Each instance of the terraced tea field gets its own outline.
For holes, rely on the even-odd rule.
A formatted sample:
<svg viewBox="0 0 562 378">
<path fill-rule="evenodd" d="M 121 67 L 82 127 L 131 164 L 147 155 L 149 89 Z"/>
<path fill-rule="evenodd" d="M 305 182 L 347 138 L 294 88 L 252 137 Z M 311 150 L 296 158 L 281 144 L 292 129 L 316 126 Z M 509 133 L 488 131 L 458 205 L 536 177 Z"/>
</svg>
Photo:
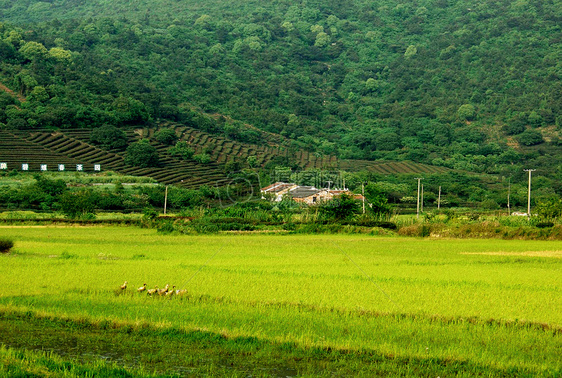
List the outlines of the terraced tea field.
<svg viewBox="0 0 562 378">
<path fill-rule="evenodd" d="M 459 240 L 367 237 L 363 235 L 259 235 L 161 236 L 155 230 L 120 227 L 88 227 L 0 228 L 0 237 L 12 237 L 17 243 L 12 254 L 0 256 L 0 342 L 15 348 L 52 350 L 75 363 L 108 360 L 130 368 L 144 368 L 161 373 L 192 375 L 279 375 L 448 376 L 558 376 L 562 371 L 562 303 L 559 283 L 562 279 L 561 241 Z M 145 283 L 150 287 L 185 289 L 186 294 L 157 296 L 136 292 Z M 127 280 L 127 289 L 118 288 Z"/>
<path fill-rule="evenodd" d="M 160 127 L 173 128 L 180 139 L 189 143 L 198 153 L 206 152 L 211 156 L 212 160 L 223 164 L 230 160 L 236 159 L 243 162 L 250 156 L 255 156 L 257 160 L 257 164 L 262 166 L 279 156 L 294 159 L 298 165 L 307 168 L 315 168 L 319 169 L 332 168 L 336 166 L 337 160 L 335 156 L 330 156 L 318 155 L 302 150 L 295 150 L 283 145 L 277 143 L 273 143 L 258 145 L 234 141 L 218 135 L 211 134 L 181 124 L 165 123 Z M 151 138 L 157 130 L 147 128 L 142 130 L 142 136 Z"/>
<path fill-rule="evenodd" d="M 21 170 L 21 164 L 29 163 L 29 171 L 40 171 L 40 164 L 47 164 L 48 170 L 56 170 L 59 164 L 66 164 L 67 170 L 75 170 L 75 164 L 82 164 L 85 171 L 94 171 L 94 166 L 99 165 L 103 171 L 112 170 L 126 175 L 143 176 L 149 176 L 164 184 L 180 184 L 184 186 L 196 188 L 202 185 L 219 185 L 227 178 L 219 165 L 215 163 L 203 164 L 182 161 L 175 159 L 168 154 L 163 146 L 155 143 L 159 149 L 161 166 L 156 168 L 139 168 L 125 164 L 123 151 L 107 151 L 99 148 L 89 143 L 89 130 L 73 130 L 62 132 L 43 131 L 25 132 L 12 132 L 0 131 L 1 142 L 0 147 L 0 161 L 7 163 L 8 169 Z M 131 141 L 138 139 L 138 135 L 131 130 L 128 135 Z"/>
<path fill-rule="evenodd" d="M 124 151 L 118 150 L 106 151 L 90 143 L 90 130 L 66 130 L 62 131 L 42 130 L 26 131 L 0 130 L 0 163 L 7 163 L 7 170 L 22 170 L 22 164 L 28 164 L 28 171 L 39 171 L 42 164 L 46 164 L 48 170 L 57 170 L 59 164 L 64 164 L 66 170 L 74 171 L 79 163 L 84 171 L 94 171 L 95 165 L 99 165 L 103 171 L 110 170 L 127 175 L 148 176 L 164 184 L 178 184 L 187 187 L 196 188 L 202 185 L 223 185 L 228 179 L 223 167 L 227 161 L 234 160 L 244 163 L 248 157 L 255 156 L 258 165 L 262 166 L 279 157 L 287 157 L 306 169 L 318 169 L 358 171 L 364 170 L 382 174 L 409 173 L 429 173 L 444 172 L 446 168 L 429 166 L 410 162 L 378 162 L 354 160 L 339 160 L 334 156 L 325 156 L 273 143 L 258 145 L 237 142 L 182 125 L 166 123 L 162 126 L 174 129 L 179 138 L 187 142 L 198 154 L 207 153 L 211 158 L 211 163 L 201 164 L 193 160 L 185 161 L 171 156 L 168 152 L 169 146 L 158 143 L 153 137 L 157 129 L 131 129 L 127 131 L 130 143 L 146 137 L 155 146 L 160 156 L 161 167 L 153 168 L 140 168 L 127 165 L 124 161 Z"/>
</svg>

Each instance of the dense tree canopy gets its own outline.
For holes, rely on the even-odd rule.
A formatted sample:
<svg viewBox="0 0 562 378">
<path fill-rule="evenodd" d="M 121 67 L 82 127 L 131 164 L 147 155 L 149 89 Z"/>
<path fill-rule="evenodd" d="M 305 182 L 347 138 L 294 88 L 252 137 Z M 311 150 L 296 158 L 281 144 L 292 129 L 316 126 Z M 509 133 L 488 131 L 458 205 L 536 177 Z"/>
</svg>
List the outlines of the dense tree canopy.
<svg viewBox="0 0 562 378">
<path fill-rule="evenodd" d="M 11 128 L 47 127 L 53 128 L 148 125 L 161 117 L 249 143 L 263 143 L 263 131 L 280 134 L 302 148 L 349 158 L 408 160 L 501 174 L 503 163 L 499 156 L 509 147 L 530 147 L 519 157 L 534 161 L 541 155 L 552 155 L 547 161 L 557 164 L 559 147 L 553 141 L 562 125 L 561 102 L 562 3 L 558 0 L 517 1 L 487 0 L 476 4 L 461 0 L 429 2 L 300 0 L 256 1 L 208 1 L 138 0 L 133 7 L 126 1 L 48 2 L 0 0 L 0 15 L 7 23 L 0 25 L 0 81 L 27 98 L 28 102 L 0 108 L 0 122 Z M 553 126 L 555 135 L 546 134 Z"/>
</svg>

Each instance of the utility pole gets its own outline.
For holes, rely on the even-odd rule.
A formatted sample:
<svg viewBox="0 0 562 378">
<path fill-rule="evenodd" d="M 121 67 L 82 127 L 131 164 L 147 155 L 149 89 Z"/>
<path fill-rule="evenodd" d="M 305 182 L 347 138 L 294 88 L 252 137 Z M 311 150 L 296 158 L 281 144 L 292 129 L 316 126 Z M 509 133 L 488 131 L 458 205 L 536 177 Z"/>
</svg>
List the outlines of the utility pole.
<svg viewBox="0 0 562 378">
<path fill-rule="evenodd" d="M 418 180 L 417 201 L 417 219 L 419 219 L 420 209 L 420 196 L 421 182 L 422 178 L 416 178 L 414 179 Z"/>
<path fill-rule="evenodd" d="M 531 204 L 530 206 L 531 200 L 531 173 L 534 171 L 536 171 L 536 169 L 525 169 L 524 171 L 528 172 L 529 173 L 528 184 L 528 206 L 527 211 L 528 219 L 530 219 L 531 215 Z"/>
<path fill-rule="evenodd" d="M 164 211 L 164 215 L 166 215 L 167 208 L 167 204 L 168 190 L 168 186 L 166 186 L 165 189 L 165 194 Z"/>
<path fill-rule="evenodd" d="M 331 183 L 333 183 L 333 181 L 328 181 L 330 180 L 326 181 L 328 184 L 328 190 L 330 190 Z"/>
<path fill-rule="evenodd" d="M 362 182 L 362 213 L 365 214 L 365 198 L 364 194 L 365 196 L 364 186 L 364 182 Z"/>
<path fill-rule="evenodd" d="M 423 211 L 424 203 L 424 186 L 422 183 L 421 188 L 421 198 L 420 207 L 422 214 L 424 210 Z"/>
<path fill-rule="evenodd" d="M 341 189 L 343 189 L 343 179 L 342 172 L 340 171 L 338 172 L 339 180 L 339 184 Z"/>
<path fill-rule="evenodd" d="M 508 216 L 512 215 L 511 214 L 510 209 L 510 176 L 508 179 L 508 187 L 507 202 Z"/>
<path fill-rule="evenodd" d="M 441 195 L 441 186 L 439 186 L 438 201 L 438 210 L 440 209 Z"/>
</svg>

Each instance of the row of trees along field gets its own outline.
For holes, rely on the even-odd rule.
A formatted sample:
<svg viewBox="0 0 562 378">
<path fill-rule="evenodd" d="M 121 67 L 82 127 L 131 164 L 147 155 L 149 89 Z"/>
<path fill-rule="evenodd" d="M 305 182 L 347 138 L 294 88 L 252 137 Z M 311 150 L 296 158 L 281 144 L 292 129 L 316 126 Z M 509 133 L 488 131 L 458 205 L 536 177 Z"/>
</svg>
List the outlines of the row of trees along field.
<svg viewBox="0 0 562 378">
<path fill-rule="evenodd" d="M 0 96 L 0 121 L 4 127 L 22 129 L 37 127 L 57 128 L 146 125 L 162 118 L 180 122 L 233 138 L 259 143 L 261 134 L 243 126 L 247 122 L 262 130 L 280 134 L 310 150 L 349 158 L 409 160 L 497 174 L 502 167 L 523 161 L 554 167 L 559 163 L 562 85 L 560 79 L 562 5 L 559 0 L 503 1 L 488 0 L 475 4 L 464 1 L 411 2 L 359 0 L 344 2 L 325 0 L 234 2 L 227 7 L 221 2 L 172 1 L 104 2 L 39 2 L 21 0 L 0 2 L 0 14 L 5 21 L 0 27 L 0 80 L 28 100 L 22 103 L 6 93 Z M 203 113 L 219 113 L 238 121 L 231 124 L 222 117 L 205 117 Z"/>
<path fill-rule="evenodd" d="M 285 212 L 304 211 L 304 207 L 291 200 L 285 201 L 281 204 L 262 200 L 258 187 L 271 183 L 275 179 L 266 173 L 246 169 L 231 177 L 229 185 L 221 187 L 203 186 L 196 190 L 172 186 L 167 189 L 162 185 L 156 185 L 151 179 L 122 176 L 109 172 L 98 175 L 72 173 L 45 173 L 32 175 L 15 171 L 1 171 L 0 176 L 5 184 L 0 187 L 0 201 L 3 210 L 30 210 L 50 212 L 60 212 L 71 217 L 80 217 L 100 211 L 142 211 L 147 208 L 163 209 L 166 200 L 169 211 L 191 214 L 206 209 L 211 212 L 231 207 L 251 210 L 256 206 L 263 211 Z M 487 176 L 480 177 L 452 172 L 441 174 L 426 175 L 423 180 L 423 195 L 422 200 L 426 210 L 435 211 L 438 205 L 444 210 L 454 208 L 467 207 L 479 210 L 507 213 L 509 204 L 511 212 L 526 209 L 528 196 L 526 177 L 513 177 L 507 181 L 490 180 Z M 316 182 L 320 187 L 328 181 L 336 186 L 344 178 L 348 189 L 357 193 L 365 193 L 370 213 L 376 217 L 415 210 L 417 199 L 417 175 L 382 176 L 373 174 L 342 172 L 340 176 L 323 175 L 323 182 Z M 556 192 L 561 184 L 539 176 L 533 179 L 532 206 L 543 218 L 557 218 L 562 216 L 562 202 Z M 288 178 L 300 185 L 315 185 L 314 175 L 293 174 Z M 139 185 L 123 185 L 123 183 L 135 183 Z M 331 207 L 327 206 L 325 210 L 330 211 Z M 101 184 L 92 186 L 92 182 Z"/>
</svg>

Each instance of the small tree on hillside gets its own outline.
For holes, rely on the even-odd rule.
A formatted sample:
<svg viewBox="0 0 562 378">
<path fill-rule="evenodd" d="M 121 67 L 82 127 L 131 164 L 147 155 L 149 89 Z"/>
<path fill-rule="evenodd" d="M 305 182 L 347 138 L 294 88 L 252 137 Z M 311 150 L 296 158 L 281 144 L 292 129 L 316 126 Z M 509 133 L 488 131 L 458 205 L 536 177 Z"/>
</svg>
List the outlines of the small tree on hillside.
<svg viewBox="0 0 562 378">
<path fill-rule="evenodd" d="M 543 137 L 540 131 L 536 130 L 529 129 L 520 134 L 517 138 L 518 142 L 526 146 L 531 146 L 539 144 L 544 142 Z"/>
<path fill-rule="evenodd" d="M 125 132 L 114 126 L 107 124 L 93 130 L 90 136 L 90 141 L 94 144 L 98 145 L 105 149 L 119 149 L 124 148 L 127 144 L 127 138 Z"/>
<path fill-rule="evenodd" d="M 464 104 L 459 107 L 457 111 L 457 115 L 460 120 L 469 120 L 467 121 L 473 120 L 476 114 L 476 110 L 474 106 L 470 104 Z"/>
<path fill-rule="evenodd" d="M 141 140 L 141 141 L 133 143 L 127 147 L 125 159 L 125 163 L 128 164 L 143 168 L 150 167 L 155 167 L 159 165 L 159 156 L 155 147 L 151 145 L 147 140 Z"/>
<path fill-rule="evenodd" d="M 154 138 L 160 143 L 167 145 L 173 145 L 178 139 L 178 137 L 174 131 L 174 130 L 168 128 L 164 128 L 155 133 Z"/>
<path fill-rule="evenodd" d="M 178 157 L 185 160 L 188 160 L 192 158 L 195 152 L 193 148 L 192 149 L 186 141 L 178 141 L 175 145 L 175 146 L 168 149 L 168 152 L 173 156 Z"/>
</svg>

